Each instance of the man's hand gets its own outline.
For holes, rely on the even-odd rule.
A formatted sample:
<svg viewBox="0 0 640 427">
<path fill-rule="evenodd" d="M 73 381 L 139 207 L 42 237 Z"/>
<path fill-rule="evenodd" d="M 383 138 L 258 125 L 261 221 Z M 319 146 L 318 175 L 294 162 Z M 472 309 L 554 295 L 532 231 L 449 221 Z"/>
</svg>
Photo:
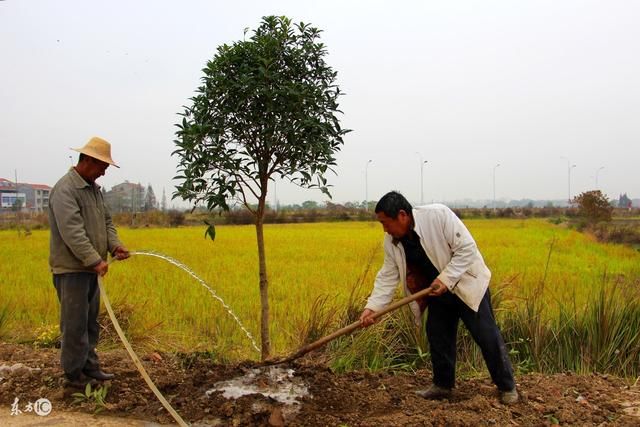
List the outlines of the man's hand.
<svg viewBox="0 0 640 427">
<path fill-rule="evenodd" d="M 437 278 L 432 282 L 432 283 L 429 288 L 431 290 L 428 295 L 429 296 L 439 296 L 443 294 L 448 291 L 448 290 L 447 286 L 443 283 Z"/>
<path fill-rule="evenodd" d="M 372 317 L 375 313 L 374 311 L 369 309 L 365 309 L 361 315 L 360 320 L 362 327 L 367 327 L 375 323 L 376 323 L 377 320 Z"/>
<path fill-rule="evenodd" d="M 94 271 L 96 271 L 97 274 L 101 276 L 105 276 L 107 274 L 108 270 L 108 263 L 103 260 L 101 260 L 98 264 L 93 267 Z"/>
<path fill-rule="evenodd" d="M 113 252 L 113 256 L 118 260 L 122 260 L 126 259 L 130 257 L 130 254 L 128 250 L 123 246 L 118 246 Z"/>
</svg>

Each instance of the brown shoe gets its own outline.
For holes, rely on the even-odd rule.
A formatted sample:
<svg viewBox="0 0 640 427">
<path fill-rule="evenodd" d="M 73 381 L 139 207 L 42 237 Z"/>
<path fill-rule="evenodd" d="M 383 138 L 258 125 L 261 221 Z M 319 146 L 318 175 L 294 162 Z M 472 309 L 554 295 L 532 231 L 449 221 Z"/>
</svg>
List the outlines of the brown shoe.
<svg viewBox="0 0 640 427">
<path fill-rule="evenodd" d="M 518 402 L 519 398 L 519 396 L 517 391 L 514 387 L 514 389 L 510 391 L 500 391 L 500 400 L 502 404 L 509 405 Z"/>
<path fill-rule="evenodd" d="M 452 392 L 450 388 L 441 387 L 434 384 L 432 384 L 428 389 L 424 390 L 419 390 L 414 392 L 419 396 L 425 399 L 432 400 L 436 400 L 447 399 L 451 397 Z"/>
</svg>

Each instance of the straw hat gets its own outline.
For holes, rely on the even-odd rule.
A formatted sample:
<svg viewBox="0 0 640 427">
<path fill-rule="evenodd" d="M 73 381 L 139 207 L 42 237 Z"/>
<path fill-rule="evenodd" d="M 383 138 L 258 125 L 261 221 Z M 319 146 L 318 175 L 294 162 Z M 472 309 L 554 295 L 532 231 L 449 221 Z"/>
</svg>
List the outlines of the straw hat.
<svg viewBox="0 0 640 427">
<path fill-rule="evenodd" d="M 70 148 L 73 150 L 84 154 L 91 157 L 102 161 L 119 168 L 116 164 L 111 157 L 111 145 L 106 141 L 98 137 L 93 137 L 88 141 L 84 147 L 78 148 Z"/>
</svg>

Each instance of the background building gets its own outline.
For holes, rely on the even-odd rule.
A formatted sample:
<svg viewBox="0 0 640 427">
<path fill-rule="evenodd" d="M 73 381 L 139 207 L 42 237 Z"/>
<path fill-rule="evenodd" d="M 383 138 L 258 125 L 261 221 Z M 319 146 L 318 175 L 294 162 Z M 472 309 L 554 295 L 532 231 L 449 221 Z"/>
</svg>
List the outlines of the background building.
<svg viewBox="0 0 640 427">
<path fill-rule="evenodd" d="M 111 190 L 104 193 L 105 202 L 112 213 L 127 212 L 140 212 L 145 210 L 145 198 L 146 194 L 145 187 L 138 183 L 132 183 L 126 180 L 124 183 L 118 184 L 112 187 Z"/>
<path fill-rule="evenodd" d="M 49 198 L 51 187 L 47 185 L 41 184 L 19 183 L 17 184 L 4 178 L 0 178 L 0 208 L 3 210 L 16 210 L 30 212 L 42 212 L 47 210 L 49 205 Z"/>
</svg>

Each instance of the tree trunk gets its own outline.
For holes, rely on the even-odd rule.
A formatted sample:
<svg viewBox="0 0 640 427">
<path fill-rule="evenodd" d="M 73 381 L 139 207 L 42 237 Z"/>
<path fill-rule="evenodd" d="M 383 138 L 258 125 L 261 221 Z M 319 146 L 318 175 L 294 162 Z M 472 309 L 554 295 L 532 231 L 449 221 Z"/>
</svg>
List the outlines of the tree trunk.
<svg viewBox="0 0 640 427">
<path fill-rule="evenodd" d="M 258 211 L 256 217 L 256 231 L 258 248 L 259 264 L 260 289 L 261 309 L 261 357 L 263 361 L 270 357 L 271 349 L 269 326 L 270 325 L 269 318 L 268 283 L 265 252 L 263 227 L 265 200 L 261 198 L 258 204 Z"/>
</svg>

